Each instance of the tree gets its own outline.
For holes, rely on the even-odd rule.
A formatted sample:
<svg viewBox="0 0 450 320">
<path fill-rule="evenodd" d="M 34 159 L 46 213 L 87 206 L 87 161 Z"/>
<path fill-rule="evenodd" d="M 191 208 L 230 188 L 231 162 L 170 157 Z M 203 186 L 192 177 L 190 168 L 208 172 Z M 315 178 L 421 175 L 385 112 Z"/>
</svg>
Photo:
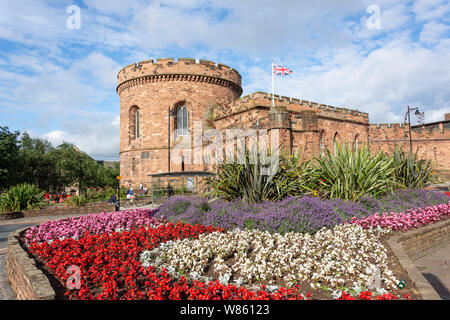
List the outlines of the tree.
<svg viewBox="0 0 450 320">
<path fill-rule="evenodd" d="M 38 138 L 31 138 L 27 132 L 22 134 L 20 142 L 19 159 L 19 165 L 21 169 L 19 173 L 19 179 L 21 182 L 25 182 L 36 185 L 40 188 L 49 191 L 57 178 L 55 177 L 54 164 L 51 157 L 47 155 L 53 148 L 50 142 L 46 140 Z"/>
<path fill-rule="evenodd" d="M 4 126 L 0 126 L 0 190 L 3 190 L 11 185 L 16 183 L 18 168 L 19 143 L 18 139 L 20 131 L 10 132 L 8 127 Z"/>
<path fill-rule="evenodd" d="M 21 183 L 27 183 L 35 185 L 44 190 L 54 193 L 62 192 L 65 187 L 72 185 L 78 184 L 81 191 L 90 186 L 101 187 L 116 185 L 116 176 L 119 175 L 119 163 L 115 164 L 111 167 L 101 165 L 95 160 L 85 153 L 79 150 L 75 145 L 65 142 L 57 147 L 53 147 L 50 142 L 44 139 L 36 138 L 31 138 L 29 134 L 25 132 L 21 135 L 19 131 L 14 132 L 10 132 L 8 127 L 0 127 L 0 191 L 14 185 Z"/>
</svg>

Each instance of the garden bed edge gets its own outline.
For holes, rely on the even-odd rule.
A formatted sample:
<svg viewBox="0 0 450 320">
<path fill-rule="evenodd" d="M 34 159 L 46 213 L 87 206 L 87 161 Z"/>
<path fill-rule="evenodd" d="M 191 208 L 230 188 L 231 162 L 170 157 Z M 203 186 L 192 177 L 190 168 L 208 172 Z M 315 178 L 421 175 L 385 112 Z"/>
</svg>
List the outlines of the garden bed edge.
<svg viewBox="0 0 450 320">
<path fill-rule="evenodd" d="M 57 295 L 51 285 L 49 280 L 42 270 L 37 267 L 34 259 L 29 256 L 19 242 L 20 234 L 25 231 L 28 227 L 17 230 L 8 235 L 8 241 L 6 265 L 5 266 L 7 279 L 8 279 L 12 288 L 15 293 L 18 300 L 54 300 Z"/>
<path fill-rule="evenodd" d="M 450 219 L 439 222 L 416 229 L 411 230 L 406 232 L 393 235 L 388 241 L 389 245 L 398 259 L 402 267 L 407 271 L 408 275 L 418 289 L 420 294 L 424 300 L 442 300 L 437 292 L 418 269 L 413 261 L 445 245 L 450 239 L 450 235 L 448 231 L 450 228 Z"/>
</svg>

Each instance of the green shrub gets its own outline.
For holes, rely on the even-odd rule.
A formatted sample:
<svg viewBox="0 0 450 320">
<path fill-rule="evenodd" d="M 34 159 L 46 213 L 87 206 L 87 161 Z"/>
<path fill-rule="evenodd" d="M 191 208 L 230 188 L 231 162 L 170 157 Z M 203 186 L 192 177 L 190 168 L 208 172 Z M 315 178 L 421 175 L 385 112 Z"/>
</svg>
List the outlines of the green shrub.
<svg viewBox="0 0 450 320">
<path fill-rule="evenodd" d="M 5 195 L 0 195 L 0 210 L 6 212 L 10 212 L 26 210 L 39 209 L 41 208 L 43 203 L 44 197 L 44 191 L 39 190 L 37 187 L 31 184 L 24 183 L 24 184 L 17 185 L 12 187 L 7 191 Z"/>
<path fill-rule="evenodd" d="M 373 156 L 368 148 L 364 146 L 354 151 L 348 146 L 343 147 L 337 146 L 336 155 L 327 150 L 327 156 L 320 158 L 315 158 L 315 170 L 313 173 L 317 182 L 320 195 L 329 198 L 337 198 L 355 201 L 359 200 L 362 196 L 367 195 L 377 197 L 393 190 L 397 185 L 394 174 L 395 169 L 394 159 L 383 152 L 380 152 Z"/>
<path fill-rule="evenodd" d="M 91 202 L 94 201 L 107 201 L 112 197 L 110 196 L 116 195 L 117 191 L 117 188 L 109 187 L 111 186 L 107 186 L 104 188 L 99 188 L 91 187 L 86 189 L 86 193 L 85 194 L 87 201 Z M 125 198 L 125 193 L 124 196 Z"/>
<path fill-rule="evenodd" d="M 82 195 L 73 195 L 68 199 L 66 203 L 68 206 L 77 207 L 84 206 L 87 204 L 88 200 L 86 196 Z"/>
<path fill-rule="evenodd" d="M 301 151 L 292 156 L 281 154 L 277 157 L 269 157 L 272 162 L 270 166 L 277 169 L 276 171 L 268 174 L 263 174 L 262 169 L 270 167 L 262 163 L 259 158 L 254 157 L 255 153 L 246 148 L 244 152 L 243 163 L 223 164 L 218 166 L 218 172 L 216 177 L 206 181 L 212 189 L 211 195 L 220 197 L 228 200 L 232 200 L 240 198 L 246 203 L 256 203 L 264 201 L 274 201 L 282 199 L 290 195 L 299 195 L 311 192 L 310 183 L 309 178 L 313 169 L 310 161 L 301 162 Z"/>
<path fill-rule="evenodd" d="M 410 150 L 406 152 L 397 148 L 393 152 L 394 165 L 396 168 L 394 173 L 397 180 L 401 185 L 405 188 L 415 189 L 424 187 L 427 184 L 435 182 L 435 177 L 433 174 L 434 169 L 431 163 L 431 160 L 419 159 L 417 152 L 417 150 L 415 154 Z"/>
</svg>

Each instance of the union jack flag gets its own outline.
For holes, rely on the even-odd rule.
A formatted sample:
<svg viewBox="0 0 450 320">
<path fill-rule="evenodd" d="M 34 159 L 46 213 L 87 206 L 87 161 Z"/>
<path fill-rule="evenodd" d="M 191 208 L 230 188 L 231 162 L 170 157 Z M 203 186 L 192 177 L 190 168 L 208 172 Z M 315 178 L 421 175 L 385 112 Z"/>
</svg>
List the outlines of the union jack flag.
<svg viewBox="0 0 450 320">
<path fill-rule="evenodd" d="M 273 75 L 282 75 L 280 76 L 288 75 L 293 73 L 293 70 L 280 66 L 276 65 L 273 65 Z"/>
</svg>

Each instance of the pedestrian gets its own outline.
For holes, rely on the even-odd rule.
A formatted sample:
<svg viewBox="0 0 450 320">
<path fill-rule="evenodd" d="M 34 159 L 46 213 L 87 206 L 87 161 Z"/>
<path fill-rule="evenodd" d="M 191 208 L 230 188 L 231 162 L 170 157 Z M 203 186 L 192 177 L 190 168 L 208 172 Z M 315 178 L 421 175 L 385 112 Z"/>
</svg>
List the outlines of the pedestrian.
<svg viewBox="0 0 450 320">
<path fill-rule="evenodd" d="M 132 201 L 135 197 L 134 194 L 134 192 L 132 188 L 131 187 L 127 193 L 127 199 Z"/>
</svg>

